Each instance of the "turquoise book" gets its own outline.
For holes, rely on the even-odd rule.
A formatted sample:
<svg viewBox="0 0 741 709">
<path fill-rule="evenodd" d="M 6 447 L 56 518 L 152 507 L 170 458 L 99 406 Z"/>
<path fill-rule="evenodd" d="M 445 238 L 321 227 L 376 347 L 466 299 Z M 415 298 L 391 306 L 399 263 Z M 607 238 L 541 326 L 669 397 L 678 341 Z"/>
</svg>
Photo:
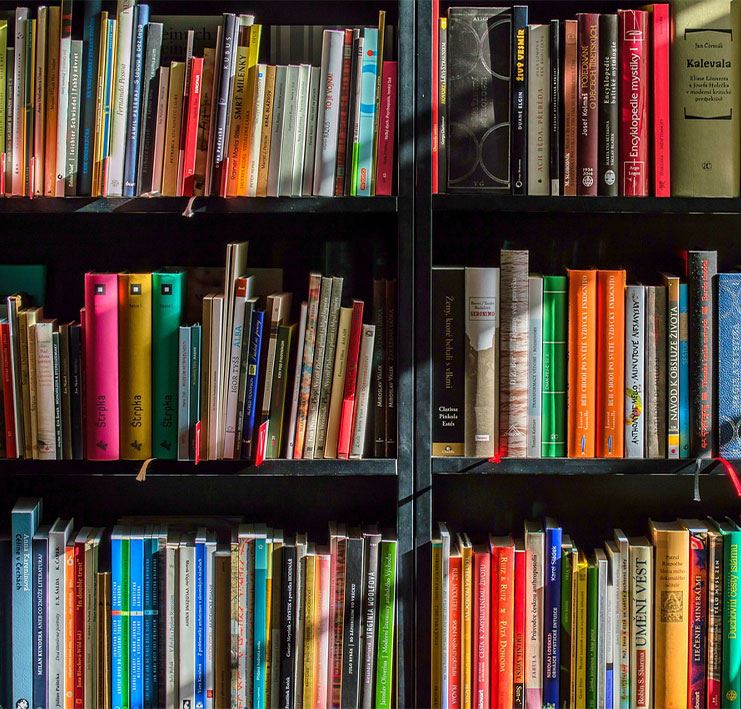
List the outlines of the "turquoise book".
<svg viewBox="0 0 741 709">
<path fill-rule="evenodd" d="M 358 196 L 371 196 L 371 186 L 373 167 L 373 139 L 376 104 L 375 97 L 377 81 L 378 43 L 378 28 L 363 28 L 363 35 L 364 40 L 361 73 L 358 141 L 353 147 L 353 178 L 354 194 Z"/>
<path fill-rule="evenodd" d="M 680 435 L 680 458 L 689 458 L 690 433 L 689 394 L 689 348 L 688 325 L 688 285 L 684 283 L 680 285 L 679 296 L 679 413 Z"/>
<path fill-rule="evenodd" d="M 266 677 L 267 669 L 266 646 L 267 594 L 268 542 L 266 534 L 262 533 L 257 536 L 255 540 L 254 598 L 253 659 L 253 709 L 266 709 Z"/>
<path fill-rule="evenodd" d="M 130 537 L 129 561 L 130 567 L 130 604 L 129 615 L 130 637 L 130 709 L 144 709 L 144 599 L 143 595 L 144 579 L 144 534 L 142 528 L 135 528 Z"/>
<path fill-rule="evenodd" d="M 154 458 L 177 459 L 178 370 L 178 356 L 179 328 L 183 320 L 185 291 L 185 272 L 173 270 L 152 273 L 152 392 L 153 410 L 152 453 Z"/>
<path fill-rule="evenodd" d="M 35 498 L 20 498 L 13 508 L 11 521 L 12 541 L 12 592 L 11 596 L 13 644 L 12 681 L 12 707 L 35 707 L 33 696 L 33 673 L 34 663 L 33 640 L 33 596 L 32 539 L 38 528 L 42 512 L 42 500 Z"/>
<path fill-rule="evenodd" d="M 739 609 L 738 605 L 739 591 L 739 549 L 741 545 L 741 530 L 733 523 L 729 521 L 717 525 L 723 536 L 723 582 L 724 586 L 723 599 L 723 619 L 721 689 L 722 705 L 724 709 L 741 709 L 741 636 L 737 631 L 739 620 Z"/>
</svg>

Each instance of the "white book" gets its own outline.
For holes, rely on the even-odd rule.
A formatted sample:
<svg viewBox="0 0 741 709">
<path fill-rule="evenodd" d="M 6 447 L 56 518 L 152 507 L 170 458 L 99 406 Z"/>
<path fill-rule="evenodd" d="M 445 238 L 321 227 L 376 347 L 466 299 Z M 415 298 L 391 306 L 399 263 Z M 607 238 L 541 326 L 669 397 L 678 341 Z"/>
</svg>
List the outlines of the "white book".
<svg viewBox="0 0 741 709">
<path fill-rule="evenodd" d="M 619 651 L 615 661 L 616 665 L 615 683 L 618 688 L 619 706 L 626 708 L 630 706 L 630 606 L 629 561 L 629 544 L 627 536 L 619 529 L 614 529 L 614 539 L 620 554 L 620 564 L 616 586 L 617 601 L 616 610 L 618 625 L 617 643 Z"/>
<path fill-rule="evenodd" d="M 257 76 L 256 80 L 253 119 L 250 135 L 251 138 L 248 162 L 248 175 L 247 196 L 254 197 L 256 196 L 257 187 L 262 129 L 266 81 L 266 70 L 267 68 L 265 64 L 259 64 L 257 68 Z"/>
<path fill-rule="evenodd" d="M 550 195 L 549 164 L 549 98 L 550 76 L 550 26 L 546 24 L 529 25 L 527 42 L 528 50 L 528 122 L 527 127 L 528 165 L 528 195 Z"/>
<path fill-rule="evenodd" d="M 630 621 L 631 634 L 630 641 L 631 652 L 630 663 L 630 707 L 652 707 L 653 687 L 652 665 L 653 661 L 653 547 L 646 537 L 633 538 L 629 538 Z"/>
<path fill-rule="evenodd" d="M 602 708 L 606 707 L 607 635 L 607 559 L 603 550 L 598 548 L 594 552 L 594 559 L 597 567 L 598 603 L 597 644 L 597 676 L 596 680 L 597 688 L 597 706 Z"/>
<path fill-rule="evenodd" d="M 223 351 L 221 334 L 224 312 L 224 295 L 214 295 L 212 307 L 210 357 L 210 371 L 208 375 L 210 379 L 208 409 L 208 460 L 218 460 L 223 449 L 224 432 L 223 419 L 220 415 L 222 393 L 221 389 L 222 373 Z"/>
<path fill-rule="evenodd" d="M 106 194 L 110 197 L 122 195 L 125 152 L 130 86 L 132 36 L 134 16 L 134 7 L 129 7 L 120 11 L 118 15 L 114 94 L 111 121 L 110 148 L 107 177 Z M 60 100 L 60 125 L 61 123 L 61 98 Z M 60 59 L 60 71 L 62 65 Z M 69 57 L 67 61 L 69 68 Z"/>
<path fill-rule="evenodd" d="M 232 332 L 230 342 L 228 385 L 226 395 L 226 415 L 223 454 L 224 459 L 233 459 L 235 455 L 237 416 L 237 404 L 239 396 L 239 388 L 243 341 L 245 330 L 245 310 L 247 299 L 251 297 L 251 293 L 238 291 L 235 295 L 234 308 L 232 319 Z"/>
<path fill-rule="evenodd" d="M 294 135 L 293 156 L 293 162 L 291 178 L 291 196 L 300 197 L 302 192 L 302 183 L 304 158 L 306 143 L 306 132 L 308 112 L 309 90 L 311 67 L 307 64 L 301 64 L 298 68 L 298 82 L 296 96 L 296 127 Z"/>
<path fill-rule="evenodd" d="M 528 416 L 527 457 L 536 458 L 541 458 L 542 387 L 543 297 L 543 279 L 541 275 L 529 276 L 529 310 L 528 365 Z"/>
<path fill-rule="evenodd" d="M 608 563 L 608 588 L 607 631 L 607 672 L 611 674 L 611 680 L 607 685 L 612 687 L 612 699 L 606 697 L 615 709 L 619 709 L 620 705 L 620 639 L 621 621 L 620 617 L 621 585 L 621 570 L 622 560 L 620 550 L 616 542 L 609 540 L 604 544 Z"/>
<path fill-rule="evenodd" d="M 301 196 L 312 196 L 316 145 L 320 87 L 320 67 L 311 67 L 310 74 L 307 123 Z"/>
<path fill-rule="evenodd" d="M 644 401 L 645 389 L 645 286 L 629 285 L 626 287 L 625 326 L 625 458 L 644 458 L 645 421 Z"/>
<path fill-rule="evenodd" d="M 12 176 L 11 195 L 16 196 L 23 196 L 25 192 L 25 171 L 26 167 L 25 152 L 25 107 L 26 103 L 25 88 L 26 40 L 27 36 L 28 8 L 18 7 L 15 11 L 15 42 L 13 78 L 12 151 L 11 171 Z"/>
<path fill-rule="evenodd" d="M 165 599 L 164 636 L 163 641 L 165 645 L 165 709 L 177 709 L 179 680 L 178 661 L 179 650 L 177 641 L 179 626 L 179 590 L 178 586 L 179 574 L 179 535 L 168 536 L 165 548 L 165 576 L 163 580 Z"/>
<path fill-rule="evenodd" d="M 544 592 L 545 534 L 541 524 L 528 520 L 525 524 L 524 541 L 528 560 L 526 571 L 526 607 L 525 630 L 525 691 L 527 707 L 542 707 L 543 703 L 543 614 Z"/>
<path fill-rule="evenodd" d="M 277 196 L 291 196 L 292 192 L 293 162 L 298 104 L 299 65 L 291 65 L 286 68 L 286 74 L 281 129 L 279 171 L 278 175 Z"/>
<path fill-rule="evenodd" d="M 282 131 L 286 89 L 287 66 L 277 66 L 275 72 L 274 101 L 271 122 L 271 137 L 267 189 L 267 196 L 278 196 L 278 189 L 280 170 L 280 160 L 282 149 Z"/>
<path fill-rule="evenodd" d="M 205 709 L 214 709 L 214 652 L 215 630 L 215 605 L 214 584 L 215 560 L 217 544 L 214 532 L 208 532 L 206 542 L 206 581 L 205 585 L 206 599 L 205 637 L 206 699 Z"/>
<path fill-rule="evenodd" d="M 191 328 L 187 325 L 180 325 L 179 330 L 178 367 L 178 460 L 189 460 L 190 411 L 191 345 Z"/>
<path fill-rule="evenodd" d="M 294 373 L 293 386 L 291 401 L 291 407 L 288 422 L 288 433 L 286 453 L 286 458 L 292 459 L 295 445 L 295 435 L 300 387 L 302 364 L 302 357 L 297 356 Z M 304 348 L 308 310 L 308 304 L 305 300 L 301 305 L 299 320 L 299 327 L 297 345 L 297 352 L 302 353 Z"/>
<path fill-rule="evenodd" d="M 373 369 L 373 350 L 375 338 L 375 325 L 363 325 L 361 336 L 361 342 L 358 363 L 356 393 L 356 401 L 353 425 L 353 436 L 350 454 L 350 458 L 361 458 L 365 451 L 369 401 Z"/>
<path fill-rule="evenodd" d="M 49 532 L 48 563 L 48 645 L 47 649 L 48 687 L 49 706 L 53 709 L 65 709 L 66 703 L 65 672 L 66 660 L 65 656 L 66 642 L 66 609 L 65 600 L 66 578 L 65 550 L 74 524 L 73 520 L 56 519 Z"/>
<path fill-rule="evenodd" d="M 38 451 L 40 460 L 55 460 L 57 456 L 56 445 L 55 405 L 54 386 L 54 365 L 52 336 L 56 326 L 56 321 L 43 321 L 37 323 L 33 328 L 36 344 L 36 372 L 37 394 L 38 430 Z"/>
<path fill-rule="evenodd" d="M 179 591 L 178 654 L 178 707 L 195 707 L 195 642 L 196 638 L 195 615 L 195 548 L 192 538 L 180 541 L 178 557 L 179 566 L 178 581 Z"/>
<path fill-rule="evenodd" d="M 323 35 L 320 85 L 321 99 L 319 106 L 317 126 L 318 139 L 316 143 L 314 166 L 313 194 L 320 196 L 334 196 L 340 109 L 344 43 L 344 32 L 337 30 L 324 30 Z"/>
</svg>

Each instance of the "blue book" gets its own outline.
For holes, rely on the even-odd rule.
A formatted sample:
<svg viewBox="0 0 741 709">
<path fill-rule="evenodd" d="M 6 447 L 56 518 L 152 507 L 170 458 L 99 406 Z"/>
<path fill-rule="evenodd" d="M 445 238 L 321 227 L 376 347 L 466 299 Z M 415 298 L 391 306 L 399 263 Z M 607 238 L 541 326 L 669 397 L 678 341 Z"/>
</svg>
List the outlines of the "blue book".
<svg viewBox="0 0 741 709">
<path fill-rule="evenodd" d="M 353 150 L 353 179 L 354 194 L 358 196 L 370 196 L 373 167 L 373 141 L 376 103 L 375 99 L 378 67 L 378 28 L 363 28 L 363 35 L 364 39 L 361 72 L 358 141 Z"/>
<path fill-rule="evenodd" d="M 12 569 L 11 578 L 13 649 L 12 676 L 12 707 L 33 707 L 33 671 L 34 663 L 32 634 L 33 626 L 33 583 L 32 538 L 37 531 L 42 511 L 42 501 L 36 498 L 21 498 L 13 508 L 11 521 L 12 543 Z"/>
<path fill-rule="evenodd" d="M 33 600 L 34 606 L 33 631 L 34 671 L 33 685 L 34 707 L 45 709 L 48 705 L 47 662 L 48 644 L 48 572 L 49 526 L 41 525 L 32 539 L 33 569 Z"/>
<path fill-rule="evenodd" d="M 268 544 L 266 533 L 262 532 L 257 535 L 255 541 L 254 597 L 253 658 L 253 703 L 254 709 L 266 709 L 266 677 L 267 667 L 266 652 L 267 586 Z"/>
<path fill-rule="evenodd" d="M 134 23 L 134 29 L 132 41 L 131 64 L 130 95 L 128 114 L 126 145 L 124 160 L 124 174 L 123 197 L 135 197 L 138 156 L 138 145 L 144 57 L 145 39 L 145 28 L 149 21 L 149 5 L 143 4 L 135 6 Z"/>
<path fill-rule="evenodd" d="M 100 32 L 106 32 L 107 28 L 100 25 L 101 0 L 87 0 L 83 5 L 83 58 L 80 100 L 80 120 L 78 170 L 78 193 L 82 195 L 90 195 L 92 190 L 92 176 L 94 157 L 93 152 L 94 146 L 96 99 L 98 57 L 100 46 Z"/>
<path fill-rule="evenodd" d="M 545 518 L 545 562 L 543 615 L 544 621 L 543 636 L 544 640 L 543 647 L 544 656 L 543 663 L 543 705 L 554 709 L 559 706 L 560 648 L 561 604 L 561 568 L 562 546 L 562 529 L 552 518 Z"/>
<path fill-rule="evenodd" d="M 11 648 L 12 641 L 11 594 L 7 593 L 0 594 L 0 648 Z M 12 683 L 11 653 L 0 651 L 0 706 L 11 707 Z M 0 539 L 0 569 L 10 569 L 12 565 L 12 555 L 10 538 L 5 534 Z"/>
<path fill-rule="evenodd" d="M 133 529 L 130 538 L 129 562 L 130 586 L 130 606 L 129 610 L 130 640 L 130 709 L 144 709 L 144 668 L 143 664 L 144 608 L 143 588 L 144 584 L 144 530 L 139 527 Z"/>
<path fill-rule="evenodd" d="M 265 312 L 261 310 L 253 310 L 251 322 L 249 354 L 248 363 L 247 388 L 244 406 L 242 443 L 242 458 L 247 459 L 251 458 L 253 449 L 253 435 L 255 426 L 256 410 L 258 395 L 260 360 Z"/>
<path fill-rule="evenodd" d="M 152 709 L 157 708 L 159 701 L 159 686 L 161 659 L 161 655 L 164 651 L 160 646 L 160 616 L 159 609 L 161 589 L 160 577 L 162 572 L 161 565 L 166 544 L 166 527 L 153 529 L 151 550 L 152 564 L 151 587 L 152 587 L 151 606 L 146 612 L 146 616 L 150 619 L 151 645 L 152 649 L 149 671 L 152 689 L 151 704 Z"/>
<path fill-rule="evenodd" d="M 145 532 L 144 541 L 144 585 L 143 589 L 144 617 L 144 641 L 143 645 L 144 677 L 144 703 L 145 709 L 153 709 L 157 706 L 158 636 L 157 630 L 158 614 L 158 589 L 155 591 L 155 577 L 158 573 L 157 562 L 157 551 L 159 544 L 159 540 L 154 534 L 152 528 L 148 527 Z"/>
<path fill-rule="evenodd" d="M 738 385 L 738 374 L 741 367 L 741 305 L 738 300 L 738 294 L 741 290 L 741 273 L 719 273 L 717 277 L 718 298 L 717 302 L 718 376 L 717 418 L 719 430 L 719 438 L 718 443 L 720 456 L 733 459 L 741 458 L 741 389 Z"/>
<path fill-rule="evenodd" d="M 688 286 L 685 282 L 679 285 L 679 412 L 680 434 L 680 458 L 688 458 L 690 446 L 689 382 L 689 348 L 688 325 Z"/>
<path fill-rule="evenodd" d="M 116 20 L 110 18 L 107 23 L 107 54 L 106 63 L 105 86 L 103 105 L 103 129 L 102 133 L 103 137 L 102 156 L 104 160 L 110 156 L 110 142 L 111 124 L 112 98 L 116 58 L 115 48 L 116 30 Z"/>
<path fill-rule="evenodd" d="M 196 709 L 201 709 L 205 708 L 206 692 L 206 617 L 207 613 L 206 566 L 206 529 L 199 528 L 195 540 L 195 705 Z"/>
</svg>

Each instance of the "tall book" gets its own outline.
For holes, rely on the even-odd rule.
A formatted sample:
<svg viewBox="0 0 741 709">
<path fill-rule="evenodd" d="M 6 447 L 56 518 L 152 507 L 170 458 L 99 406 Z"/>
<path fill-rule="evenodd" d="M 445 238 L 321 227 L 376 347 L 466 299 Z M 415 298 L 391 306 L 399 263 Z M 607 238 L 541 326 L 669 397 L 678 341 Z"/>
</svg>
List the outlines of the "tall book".
<svg viewBox="0 0 741 709">
<path fill-rule="evenodd" d="M 542 24 L 532 24 L 528 26 L 527 49 L 528 54 L 527 85 L 527 148 L 528 152 L 527 163 L 527 195 L 550 195 L 549 168 L 549 102 L 550 70 L 551 62 L 549 36 L 550 25 Z"/>
<path fill-rule="evenodd" d="M 397 564 L 397 540 L 393 534 L 385 533 L 380 543 L 379 560 L 377 644 L 375 696 L 377 709 L 390 709 L 394 704 L 393 668 L 396 607 Z"/>
<path fill-rule="evenodd" d="M 543 276 L 529 276 L 528 283 L 529 296 L 528 329 L 528 414 L 527 457 L 537 458 L 541 457 L 542 425 L 542 407 L 543 389 L 542 385 L 543 369 L 542 355 L 543 351 Z"/>
<path fill-rule="evenodd" d="M 543 601 L 544 621 L 543 634 L 544 638 L 543 673 L 543 704 L 559 706 L 559 688 L 561 653 L 561 623 L 562 601 L 561 595 L 562 551 L 562 529 L 552 518 L 545 519 L 544 597 Z"/>
<path fill-rule="evenodd" d="M 595 13 L 579 13 L 577 17 L 578 25 L 578 81 L 577 95 L 578 107 L 577 130 L 577 193 L 582 196 L 593 196 L 598 194 L 597 174 L 598 170 L 598 99 L 599 15 Z"/>
<path fill-rule="evenodd" d="M 670 46 L 671 40 L 670 5 L 663 3 L 656 3 L 645 8 L 649 11 L 651 72 L 652 83 L 650 90 L 651 103 L 650 110 L 650 134 L 651 180 L 654 197 L 669 197 L 671 193 L 670 169 L 671 165 L 670 146 Z"/>
<path fill-rule="evenodd" d="M 158 75 L 160 64 L 163 29 L 163 24 L 158 22 L 149 22 L 145 29 L 146 40 L 143 58 L 140 112 L 141 114 L 139 130 L 141 134 L 138 139 L 139 144 L 137 160 L 136 179 L 136 194 L 151 192 L 154 163 L 154 148 L 156 136 L 156 126 L 159 82 Z"/>
<path fill-rule="evenodd" d="M 577 143 L 579 106 L 578 101 L 578 20 L 564 20 L 562 83 L 563 93 L 562 99 L 563 113 L 563 184 L 562 195 L 567 196 L 575 196 L 577 192 Z"/>
<path fill-rule="evenodd" d="M 498 389 L 499 301 L 499 268 L 466 268 L 464 293 L 466 306 L 465 321 L 466 345 L 466 363 L 464 396 L 465 410 L 464 421 L 465 429 L 464 450 L 466 455 L 481 457 L 492 457 L 498 448 L 499 423 Z"/>
<path fill-rule="evenodd" d="M 741 133 L 739 129 L 740 104 L 738 51 L 733 36 L 739 28 L 739 3 L 726 0 L 711 0 L 704 2 L 689 0 L 672 0 L 673 23 L 671 53 L 671 194 L 677 196 L 738 197 L 741 189 Z M 715 101 L 706 101 L 706 97 L 713 94 L 715 85 L 728 87 Z"/>
<path fill-rule="evenodd" d="M 366 27 L 362 31 L 364 46 L 361 68 L 358 137 L 353 146 L 353 166 L 354 178 L 353 182 L 354 194 L 358 196 L 371 196 L 373 166 L 373 141 L 376 105 L 376 95 L 378 71 L 378 54 L 379 29 Z"/>
<path fill-rule="evenodd" d="M 618 16 L 614 14 L 600 14 L 599 19 L 599 59 L 598 156 L 598 195 L 616 196 L 618 192 L 618 95 Z"/>
<path fill-rule="evenodd" d="M 689 402 L 690 398 L 689 371 L 689 328 L 688 315 L 689 307 L 688 284 L 682 282 L 679 287 L 679 458 L 689 458 L 690 444 L 690 407 Z"/>
<path fill-rule="evenodd" d="M 567 374 L 568 283 L 566 276 L 543 276 L 543 344 L 542 361 L 543 365 L 542 384 L 542 424 L 541 457 L 562 457 L 566 456 Z"/>
<path fill-rule="evenodd" d="M 624 409 L 625 431 L 625 456 L 629 458 L 643 458 L 645 450 L 645 299 L 645 286 L 631 286 L 626 287 L 625 326 L 625 396 Z"/>
<path fill-rule="evenodd" d="M 562 38 L 561 25 L 561 20 L 556 19 L 549 22 L 550 61 L 549 74 L 549 114 L 548 118 L 549 142 L 549 161 L 550 195 L 557 196 L 561 194 L 561 172 L 563 145 L 562 136 L 562 120 L 561 91 L 562 56 L 561 42 Z"/>
<path fill-rule="evenodd" d="M 741 702 L 741 643 L 733 629 L 738 627 L 738 571 L 739 546 L 741 542 L 741 530 L 730 520 L 716 524 L 723 537 L 723 560 L 722 649 L 721 694 L 721 706 L 735 709 Z"/>
<path fill-rule="evenodd" d="M 337 437 L 337 458 L 348 458 L 352 447 L 353 439 L 357 390 L 357 382 L 358 366 L 363 336 L 363 301 L 354 300 L 353 305 L 351 325 L 348 342 L 347 356 L 339 425 Z"/>
<path fill-rule="evenodd" d="M 491 617 L 497 621 L 492 626 L 491 647 L 491 680 L 490 701 L 493 706 L 511 706 L 513 697 L 514 622 L 515 586 L 515 546 L 511 537 L 490 537 L 489 542 L 491 557 Z"/>
<path fill-rule="evenodd" d="M 523 195 L 527 194 L 528 176 L 528 49 L 528 6 L 518 5 L 512 8 L 512 57 L 511 61 L 512 71 L 511 114 L 511 181 L 513 194 Z"/>
<path fill-rule="evenodd" d="M 707 638 L 706 642 L 707 652 L 707 706 L 719 709 L 721 703 L 722 652 L 723 640 L 723 605 L 724 583 L 724 561 L 723 557 L 724 539 L 722 532 L 712 523 L 708 528 L 708 548 L 707 571 L 708 576 L 707 595 Z"/>
<path fill-rule="evenodd" d="M 735 295 L 741 285 L 741 277 L 734 273 L 721 273 L 717 277 L 718 372 L 718 395 L 717 399 L 718 443 L 719 454 L 726 458 L 733 459 L 741 457 L 741 438 L 738 432 L 741 421 L 741 393 L 735 385 L 735 363 L 739 362 L 741 342 L 741 310 L 736 302 Z"/>
</svg>

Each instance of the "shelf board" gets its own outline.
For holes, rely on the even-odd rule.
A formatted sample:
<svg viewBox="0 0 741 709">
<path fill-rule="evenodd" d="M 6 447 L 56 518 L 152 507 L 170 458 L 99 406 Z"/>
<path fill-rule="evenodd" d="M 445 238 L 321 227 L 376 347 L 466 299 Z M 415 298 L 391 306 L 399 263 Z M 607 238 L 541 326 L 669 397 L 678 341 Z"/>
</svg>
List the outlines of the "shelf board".
<svg viewBox="0 0 741 709">
<path fill-rule="evenodd" d="M 672 460 L 664 459 L 593 459 L 585 460 L 564 458 L 528 459 L 502 459 L 500 463 L 491 462 L 486 459 L 466 457 L 455 457 L 445 458 L 437 457 L 432 459 L 432 473 L 439 475 L 461 474 L 474 475 L 519 475 L 543 474 L 548 475 L 616 474 L 625 475 L 693 475 L 697 468 L 697 459 Z M 718 461 L 703 458 L 700 462 L 700 473 L 724 473 Z"/>
<path fill-rule="evenodd" d="M 191 462 L 155 460 L 148 466 L 146 477 L 205 477 L 209 476 L 226 477 L 242 476 L 321 477 L 364 477 L 397 476 L 396 459 L 332 460 L 293 460 L 277 459 L 266 461 L 258 467 L 247 461 L 205 461 L 197 465 Z M 3 475 L 73 477 L 106 476 L 135 477 L 143 465 L 141 461 L 32 461 L 3 459 L 0 468 Z"/>
<path fill-rule="evenodd" d="M 348 213 L 366 214 L 371 213 L 395 213 L 397 209 L 397 197 L 381 197 L 363 198 L 359 197 L 245 198 L 195 197 L 188 212 L 189 198 L 181 197 L 95 198 L 85 197 L 70 197 L 66 198 L 0 198 L 0 214 L 46 214 L 79 213 L 104 214 L 109 213 L 142 214 L 166 214 L 190 216 L 194 214 L 308 214 L 312 213 L 325 214 Z"/>
<path fill-rule="evenodd" d="M 620 197 L 581 197 L 519 196 L 478 193 L 457 193 L 432 195 L 432 208 L 434 212 L 474 212 L 585 214 L 597 213 L 634 214 L 741 214 L 741 198 L 689 198 L 680 197 L 662 198 L 650 197 L 642 198 Z"/>
</svg>

